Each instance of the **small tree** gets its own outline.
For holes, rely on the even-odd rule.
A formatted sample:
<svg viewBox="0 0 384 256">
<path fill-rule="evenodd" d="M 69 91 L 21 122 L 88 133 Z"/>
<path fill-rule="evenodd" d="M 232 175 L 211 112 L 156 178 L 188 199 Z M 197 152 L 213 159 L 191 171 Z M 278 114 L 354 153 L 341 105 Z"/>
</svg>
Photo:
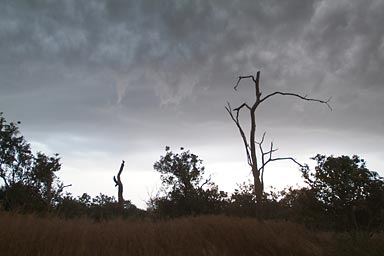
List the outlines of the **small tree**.
<svg viewBox="0 0 384 256">
<path fill-rule="evenodd" d="M 355 155 L 351 158 L 348 156 L 335 157 L 331 156 L 318 155 L 312 158 L 318 162 L 314 173 L 311 173 L 307 170 L 303 170 L 303 176 L 313 192 L 316 199 L 321 204 L 329 222 L 333 224 L 335 228 L 346 229 L 370 229 L 375 226 L 378 227 L 384 223 L 381 215 L 384 210 L 384 183 L 383 178 L 378 175 L 378 173 L 369 171 L 364 160 Z"/>
<path fill-rule="evenodd" d="M 204 174 L 205 168 L 202 164 L 202 160 L 199 159 L 197 155 L 191 153 L 181 148 L 182 153 L 173 153 L 167 145 L 165 156 L 161 156 L 161 159 L 154 164 L 154 169 L 160 173 L 163 186 L 163 195 L 151 200 L 152 207 L 163 215 L 174 216 L 208 213 L 214 213 L 219 211 L 226 195 L 223 191 L 218 191 L 217 187 L 210 180 L 210 178 L 204 179 Z M 208 188 L 204 189 L 205 185 Z"/>
<path fill-rule="evenodd" d="M 251 79 L 255 87 L 255 102 L 251 105 L 244 103 L 239 106 L 239 107 L 232 109 L 229 103 L 227 104 L 226 109 L 232 119 L 236 125 L 239 131 L 245 148 L 248 164 L 251 168 L 254 180 L 254 191 L 257 203 L 261 203 L 263 200 L 264 184 L 264 173 L 266 165 L 273 161 L 284 160 L 290 160 L 297 164 L 302 168 L 306 167 L 298 163 L 293 157 L 283 157 L 275 158 L 272 154 L 278 150 L 273 147 L 273 143 L 271 142 L 270 146 L 266 151 L 263 147 L 265 136 L 265 132 L 264 132 L 260 141 L 256 142 L 256 130 L 257 126 L 256 115 L 256 111 L 260 105 L 272 97 L 277 95 L 288 96 L 292 96 L 302 100 L 316 102 L 325 104 L 331 109 L 330 105 L 328 104 L 329 100 L 325 101 L 311 98 L 294 93 L 276 91 L 267 95 L 262 98 L 262 92 L 259 85 L 260 75 L 260 71 L 258 71 L 255 79 L 254 75 L 246 76 L 240 76 L 234 88 L 236 91 L 241 80 L 246 79 Z M 239 120 L 240 110 L 247 109 L 250 115 L 250 128 L 249 135 L 248 138 Z"/>
<path fill-rule="evenodd" d="M 46 203 L 48 210 L 58 202 L 62 192 L 65 187 L 72 186 L 70 185 L 64 185 L 55 174 L 57 172 L 61 169 L 60 156 L 56 154 L 50 157 L 41 152 L 38 152 L 33 161 L 32 169 L 31 169 L 29 185 L 35 188 L 41 196 Z"/>
<path fill-rule="evenodd" d="M 1 194 L 5 208 L 11 209 L 15 208 L 31 210 L 49 210 L 54 203 L 58 201 L 58 198 L 65 187 L 59 180 L 55 173 L 61 169 L 60 157 L 56 153 L 52 158 L 40 152 L 35 156 L 32 154 L 30 146 L 22 135 L 20 135 L 18 124 L 12 122 L 8 123 L 0 112 L 0 176 L 3 182 L 3 188 Z"/>
</svg>

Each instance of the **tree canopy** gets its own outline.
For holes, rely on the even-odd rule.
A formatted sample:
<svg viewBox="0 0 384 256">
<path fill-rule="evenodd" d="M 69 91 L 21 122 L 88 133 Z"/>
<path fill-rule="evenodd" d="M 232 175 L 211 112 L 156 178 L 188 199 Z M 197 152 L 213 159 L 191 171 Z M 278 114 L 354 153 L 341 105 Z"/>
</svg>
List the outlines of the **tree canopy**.
<svg viewBox="0 0 384 256">
<path fill-rule="evenodd" d="M 317 155 L 313 159 L 317 161 L 317 165 L 313 174 L 308 169 L 303 171 L 303 176 L 306 182 L 309 186 L 315 198 L 322 206 L 324 213 L 334 222 L 335 226 L 342 228 L 370 228 L 367 226 L 377 225 L 381 213 L 384 209 L 384 185 L 383 178 L 379 176 L 377 172 L 370 171 L 366 166 L 366 162 L 358 156 L 355 155 L 351 157 L 345 156 L 336 157 L 332 156 Z"/>
<path fill-rule="evenodd" d="M 167 145 L 165 156 L 161 156 L 160 160 L 154 164 L 154 169 L 160 173 L 163 186 L 163 195 L 153 199 L 151 202 L 153 209 L 163 215 L 178 216 L 185 215 L 218 212 L 223 202 L 223 198 L 227 195 L 223 192 L 219 191 L 210 178 L 204 178 L 204 174 L 205 168 L 198 156 L 183 148 L 180 149 L 182 153 L 173 153 Z"/>
<path fill-rule="evenodd" d="M 33 209 L 49 209 L 53 204 L 57 203 L 59 197 L 64 187 L 58 178 L 55 173 L 60 170 L 61 166 L 59 155 L 49 156 L 39 151 L 35 156 L 32 152 L 30 145 L 20 133 L 18 125 L 20 122 L 15 123 L 11 122 L 9 124 L 0 112 L 0 173 L 3 183 L 2 197 L 6 208 L 15 208 L 20 210 Z"/>
</svg>

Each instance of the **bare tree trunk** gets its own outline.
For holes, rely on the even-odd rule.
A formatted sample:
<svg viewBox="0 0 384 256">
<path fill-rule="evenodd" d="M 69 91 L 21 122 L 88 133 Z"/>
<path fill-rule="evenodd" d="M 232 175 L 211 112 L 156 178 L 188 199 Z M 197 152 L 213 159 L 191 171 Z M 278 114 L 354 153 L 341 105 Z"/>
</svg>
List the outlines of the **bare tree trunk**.
<svg viewBox="0 0 384 256">
<path fill-rule="evenodd" d="M 123 160 L 119 171 L 116 180 L 116 176 L 113 177 L 114 183 L 115 181 L 115 186 L 119 187 L 118 188 L 118 204 L 120 209 L 123 209 L 124 207 L 124 201 L 125 201 L 123 197 L 123 184 L 122 184 L 120 176 L 122 172 L 124 167 L 125 161 Z"/>
<path fill-rule="evenodd" d="M 252 75 L 248 76 L 240 76 L 234 88 L 236 91 L 239 84 L 242 79 L 251 79 L 255 86 L 255 100 L 253 104 L 249 105 L 246 103 L 241 104 L 238 108 L 232 109 L 229 102 L 225 108 L 236 125 L 240 133 L 245 148 L 248 164 L 251 168 L 254 179 L 254 193 L 256 197 L 256 203 L 261 204 L 263 200 L 264 188 L 264 173 L 265 167 L 269 162 L 281 160 L 291 160 L 302 168 L 306 168 L 306 166 L 302 165 L 291 157 L 272 158 L 272 153 L 276 151 L 273 147 L 273 143 L 271 143 L 269 151 L 264 151 L 262 143 L 263 144 L 265 136 L 265 131 L 259 143 L 255 140 L 257 124 L 256 117 L 256 111 L 260 104 L 273 96 L 279 95 L 286 96 L 292 96 L 303 100 L 321 103 L 327 105 L 332 110 L 328 103 L 330 99 L 326 101 L 317 99 L 310 98 L 294 93 L 276 91 L 264 97 L 263 98 L 259 83 L 260 79 L 260 71 L 258 71 L 256 77 Z M 250 124 L 249 137 L 247 137 L 241 124 L 239 118 L 240 111 L 245 108 L 248 109 L 250 116 Z"/>
</svg>

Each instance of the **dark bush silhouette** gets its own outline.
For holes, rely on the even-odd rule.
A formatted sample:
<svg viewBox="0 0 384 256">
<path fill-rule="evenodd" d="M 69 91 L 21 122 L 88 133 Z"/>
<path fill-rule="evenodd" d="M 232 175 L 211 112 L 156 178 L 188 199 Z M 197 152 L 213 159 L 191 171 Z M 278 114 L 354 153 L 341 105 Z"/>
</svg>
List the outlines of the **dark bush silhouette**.
<svg viewBox="0 0 384 256">
<path fill-rule="evenodd" d="M 112 197 L 100 193 L 100 194 L 93 198 L 87 194 L 85 192 L 83 195 L 76 198 L 69 194 L 63 197 L 59 203 L 56 209 L 56 213 L 60 216 L 66 218 L 88 217 L 97 221 L 110 220 L 120 217 L 126 218 L 127 217 L 140 217 L 145 215 L 145 211 L 139 209 L 133 204 L 129 200 L 125 200 L 123 210 L 120 204 L 112 195 Z"/>
<path fill-rule="evenodd" d="M 197 155 L 191 153 L 181 148 L 182 153 L 174 153 L 166 146 L 166 155 L 161 157 L 154 165 L 154 169 L 161 173 L 161 178 L 163 187 L 160 195 L 150 200 L 150 210 L 160 216 L 166 216 L 173 217 L 189 215 L 208 214 L 221 213 L 226 203 L 225 199 L 226 193 L 219 190 L 210 179 L 204 179 L 204 171 L 205 169 Z"/>
<path fill-rule="evenodd" d="M 0 199 L 5 210 L 32 211 L 41 211 L 45 210 L 49 211 L 57 202 L 65 186 L 63 185 L 55 174 L 61 168 L 60 157 L 56 154 L 50 157 L 39 151 L 35 157 L 31 152 L 31 147 L 21 134 L 20 136 L 19 127 L 14 123 L 8 123 L 0 112 L 0 176 L 3 182 L 3 185 Z"/>
<path fill-rule="evenodd" d="M 383 178 L 378 175 L 378 173 L 370 171 L 366 168 L 366 163 L 356 155 L 352 157 L 346 156 L 335 157 L 331 156 L 318 155 L 312 159 L 317 160 L 317 165 L 313 174 L 304 169 L 303 174 L 306 182 L 309 186 L 313 196 L 321 207 L 320 209 L 315 209 L 317 214 L 321 214 L 325 217 L 330 228 L 340 230 L 370 230 L 375 227 L 376 228 L 382 227 L 384 204 L 384 185 Z"/>
</svg>

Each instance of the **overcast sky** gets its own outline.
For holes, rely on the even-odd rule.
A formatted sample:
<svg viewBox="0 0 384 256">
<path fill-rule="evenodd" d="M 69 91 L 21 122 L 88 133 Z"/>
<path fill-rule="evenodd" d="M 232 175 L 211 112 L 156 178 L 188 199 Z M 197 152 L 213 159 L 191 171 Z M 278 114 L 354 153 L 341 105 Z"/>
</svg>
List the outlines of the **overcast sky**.
<svg viewBox="0 0 384 256">
<path fill-rule="evenodd" d="M 0 0 L 0 109 L 8 121 L 21 121 L 21 131 L 35 151 L 61 154 L 63 166 L 58 176 L 67 184 L 74 184 L 67 190 L 77 196 L 85 192 L 94 196 L 100 192 L 117 197 L 112 176 L 117 174 L 122 158 L 127 162 L 122 177 L 124 185 L 124 198 L 145 209 L 145 201 L 159 189 L 160 180 L 153 167 L 168 144 L 176 152 L 181 145 L 201 157 L 208 172 L 221 189 L 231 192 L 237 184 L 252 178 L 238 130 L 224 109 L 227 101 L 234 107 L 244 102 L 253 103 L 252 83 L 243 80 L 237 92 L 232 89 L 239 75 L 252 75 L 261 70 L 261 87 L 264 95 L 275 91 L 294 92 L 325 100 L 331 97 L 332 112 L 323 104 L 304 102 L 294 98 L 277 96 L 261 106 L 257 115 L 259 136 L 267 130 L 266 142 L 273 141 L 277 148 L 276 157 L 292 156 L 301 162 L 315 164 L 309 159 L 317 154 L 351 155 L 357 154 L 367 161 L 368 169 L 384 174 L 384 117 L 384 0 L 342 0 L 304 1 L 298 0 L 182 1 L 65 0 L 61 1 L 37 0 Z M 302 182 L 297 166 L 290 162 L 269 165 L 265 179 L 266 185 L 280 188 Z"/>
</svg>

